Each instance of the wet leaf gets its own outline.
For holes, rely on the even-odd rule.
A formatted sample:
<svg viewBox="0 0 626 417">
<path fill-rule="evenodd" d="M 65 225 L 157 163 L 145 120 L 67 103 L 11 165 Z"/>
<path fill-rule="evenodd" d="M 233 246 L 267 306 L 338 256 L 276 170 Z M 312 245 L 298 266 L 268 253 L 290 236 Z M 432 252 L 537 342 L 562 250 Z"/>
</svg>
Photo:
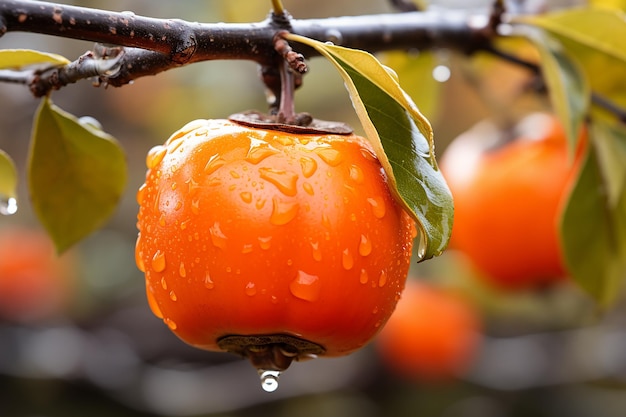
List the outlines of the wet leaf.
<svg viewBox="0 0 626 417">
<path fill-rule="evenodd" d="M 101 226 L 113 212 L 117 205 L 126 183 L 127 171 L 124 154 L 116 141 L 111 136 L 87 123 L 82 123 L 75 117 L 63 111 L 46 98 L 42 102 L 36 116 L 29 158 L 29 184 L 33 208 L 55 243 L 58 252 L 62 252 Z"/>
<path fill-rule="evenodd" d="M 621 290 L 626 274 L 626 190 L 624 178 L 612 185 L 613 181 L 606 176 L 607 169 L 598 149 L 598 144 L 604 141 L 611 141 L 624 139 L 609 135 L 606 126 L 592 129 L 591 146 L 582 164 L 579 176 L 566 205 L 560 224 L 562 245 L 567 266 L 574 280 L 603 306 L 607 306 L 615 301 Z M 611 197 L 605 190 L 615 187 L 619 183 L 622 188 Z M 619 169 L 612 175 L 623 175 L 623 169 Z"/>
<path fill-rule="evenodd" d="M 296 35 L 289 35 L 288 39 L 306 44 L 314 48 L 330 61 L 337 68 L 345 83 L 360 121 L 386 172 L 392 189 L 398 199 L 417 221 L 421 233 L 418 249 L 419 260 L 428 259 L 441 253 L 447 245 L 451 233 L 453 218 L 453 205 L 451 193 L 436 163 L 434 151 L 433 133 L 429 122 L 420 112 L 411 99 L 399 85 L 394 72 L 382 65 L 374 56 L 365 52 L 323 43 Z"/>
<path fill-rule="evenodd" d="M 69 64 L 71 61 L 60 55 L 25 49 L 4 49 L 0 51 L 0 69 L 17 69 L 33 65 L 41 64 L 60 65 L 58 66 Z"/>
<path fill-rule="evenodd" d="M 567 55 L 559 42 L 548 33 L 540 29 L 526 31 L 527 39 L 533 42 L 539 53 L 542 72 L 547 85 L 552 105 L 555 112 L 562 122 L 572 151 L 576 148 L 580 129 L 588 110 L 591 95 L 589 86 L 583 73 L 576 62 Z"/>
<path fill-rule="evenodd" d="M 15 199 L 18 179 L 17 176 L 17 171 L 14 163 L 10 156 L 0 149 L 0 213 L 5 214 L 12 214 L 13 209 L 9 207 L 9 199 Z"/>
</svg>

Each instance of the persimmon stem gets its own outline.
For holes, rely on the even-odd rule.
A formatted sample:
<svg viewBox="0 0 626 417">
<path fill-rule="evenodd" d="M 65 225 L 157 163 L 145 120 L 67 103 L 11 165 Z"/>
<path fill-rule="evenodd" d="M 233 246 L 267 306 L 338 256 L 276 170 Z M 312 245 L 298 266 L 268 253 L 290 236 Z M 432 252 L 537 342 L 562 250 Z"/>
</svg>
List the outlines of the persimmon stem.
<svg viewBox="0 0 626 417">
<path fill-rule="evenodd" d="M 281 92 L 280 103 L 277 116 L 278 122 L 290 124 L 295 122 L 296 115 L 295 110 L 295 102 L 294 98 L 295 90 L 295 85 L 294 74 L 286 61 L 283 61 L 280 71 L 281 87 Z"/>
</svg>

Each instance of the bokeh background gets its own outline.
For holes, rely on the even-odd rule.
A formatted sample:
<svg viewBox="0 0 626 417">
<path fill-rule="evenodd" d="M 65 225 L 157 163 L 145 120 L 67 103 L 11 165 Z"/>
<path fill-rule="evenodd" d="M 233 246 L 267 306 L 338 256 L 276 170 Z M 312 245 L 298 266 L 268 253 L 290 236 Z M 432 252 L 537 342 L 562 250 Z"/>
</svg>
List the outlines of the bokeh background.
<svg viewBox="0 0 626 417">
<path fill-rule="evenodd" d="M 436 259 L 412 267 L 410 278 L 461 297 L 480 323 L 474 330 L 478 342 L 467 363 L 448 378 L 435 380 L 399 374 L 382 355 L 376 341 L 350 357 L 296 363 L 281 377 L 279 390 L 270 394 L 263 392 L 254 369 L 246 362 L 228 354 L 204 352 L 184 345 L 150 312 L 144 294 L 144 280 L 134 263 L 136 207 L 135 192 L 144 179 L 146 152 L 187 122 L 197 118 L 221 118 L 242 110 L 266 108 L 264 91 L 253 63 L 214 61 L 181 68 L 119 88 L 93 88 L 88 80 L 52 93 L 53 102 L 76 116 L 93 116 L 124 146 L 129 164 L 129 185 L 119 208 L 107 225 L 58 259 L 50 262 L 50 249 L 29 205 L 25 170 L 31 125 L 38 103 L 23 86 L 0 85 L 0 147 L 13 157 L 20 172 L 19 211 L 11 216 L 0 216 L 0 264 L 29 265 L 34 271 L 21 289 L 1 282 L 11 274 L 0 275 L 0 417 L 243 416 L 324 416 L 517 417 L 528 416 L 609 417 L 626 415 L 626 318 L 620 305 L 603 313 L 571 283 L 533 293 L 503 293 L 483 285 L 461 254 L 450 251 Z M 512 121 L 526 112 L 548 108 L 544 98 L 527 89 L 529 75 L 516 67 L 485 57 L 464 58 L 453 51 L 439 50 L 383 55 L 381 59 L 396 69 L 402 83 L 433 124 L 439 155 L 455 136 L 485 117 Z M 114 0 L 84 0 L 65 3 L 166 18 L 172 17 L 205 22 L 252 22 L 264 19 L 271 5 L 267 0 Z M 341 80 L 328 63 L 318 58 L 310 62 L 311 69 L 297 95 L 297 111 L 308 111 L 320 119 L 344 120 L 359 130 L 357 120 Z M 284 0 L 285 7 L 297 18 L 392 12 L 388 1 Z M 9 33 L 0 38 L 0 48 L 29 48 L 58 53 L 73 60 L 92 47 L 90 43 L 31 34 Z M 484 11 L 490 1 L 430 1 L 439 8 L 469 8 Z M 532 10 L 574 3 L 566 2 L 516 1 L 511 6 Z M 453 341 L 460 330 L 450 329 L 445 337 Z M 447 332 L 443 321 L 432 332 Z"/>
</svg>

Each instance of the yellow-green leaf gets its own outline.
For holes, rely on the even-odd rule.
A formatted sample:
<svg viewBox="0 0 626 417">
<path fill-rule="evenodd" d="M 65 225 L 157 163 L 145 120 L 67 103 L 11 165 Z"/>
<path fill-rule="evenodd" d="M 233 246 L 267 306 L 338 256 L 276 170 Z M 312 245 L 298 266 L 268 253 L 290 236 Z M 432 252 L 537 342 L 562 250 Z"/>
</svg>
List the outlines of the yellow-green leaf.
<svg viewBox="0 0 626 417">
<path fill-rule="evenodd" d="M 365 52 L 324 43 L 296 35 L 289 35 L 288 39 L 306 44 L 314 48 L 337 68 L 345 83 L 360 121 L 389 179 L 390 187 L 398 200 L 417 221 L 420 234 L 418 249 L 419 260 L 428 259 L 441 253 L 447 245 L 451 233 L 453 218 L 453 208 L 452 195 L 435 161 L 433 134 L 430 124 L 400 86 L 393 72 L 381 64 L 374 56 Z"/>
<path fill-rule="evenodd" d="M 626 34 L 626 21 L 624 13 L 615 9 L 599 8 L 587 7 L 589 8 L 570 9 L 538 16 L 528 16 L 517 20 L 543 29 L 560 41 L 568 55 L 575 58 L 583 69 L 591 89 L 596 93 L 622 107 L 626 107 L 626 84 L 624 76 L 626 72 L 626 50 L 623 45 Z"/>
<path fill-rule="evenodd" d="M 606 171 L 597 149 L 597 144 L 603 141 L 611 141 L 624 139 L 607 134 L 608 130 L 604 127 L 592 129 L 591 145 L 584 160 L 575 186 L 570 195 L 560 223 L 562 248 L 567 266 L 574 280 L 603 306 L 607 306 L 614 302 L 621 291 L 626 277 L 626 188 L 623 180 L 621 190 L 613 197 L 615 203 L 610 205 L 609 196 L 605 190 L 611 188 L 610 181 L 606 176 Z M 619 175 L 624 175 L 621 169 Z"/>
<path fill-rule="evenodd" d="M 0 69 L 17 69 L 33 65 L 43 64 L 56 65 L 60 66 L 71 63 L 68 59 L 60 55 L 25 49 L 5 49 L 0 51 Z"/>
<path fill-rule="evenodd" d="M 8 154 L 1 150 L 0 151 L 0 213 L 5 215 L 14 214 L 17 208 L 16 201 L 17 177 L 17 171 L 14 163 Z"/>
<path fill-rule="evenodd" d="M 127 168 L 124 154 L 116 141 L 111 136 L 87 123 L 82 123 L 75 117 L 52 104 L 49 98 L 43 99 L 36 116 L 29 158 L 29 185 L 33 207 L 38 217 L 54 241 L 58 252 L 62 252 L 101 226 L 114 211 L 125 186 L 127 177 Z"/>
<path fill-rule="evenodd" d="M 602 7 L 612 9 L 622 10 L 626 10 L 626 0 L 590 0 L 589 3 L 591 6 L 598 7 Z"/>
<path fill-rule="evenodd" d="M 626 20 L 622 12 L 605 8 L 575 8 L 562 11 L 520 18 L 518 20 L 540 27 L 562 39 L 570 40 L 626 62 L 626 51 L 623 46 L 623 41 L 626 37 Z"/>
<path fill-rule="evenodd" d="M 567 137 L 570 143 L 570 149 L 576 149 L 580 129 L 588 110 L 591 95 L 589 86 L 577 63 L 570 58 L 563 50 L 561 44 L 548 33 L 540 29 L 526 31 L 527 38 L 536 46 L 541 58 L 541 69 L 547 85 L 553 109 L 564 125 Z"/>
</svg>

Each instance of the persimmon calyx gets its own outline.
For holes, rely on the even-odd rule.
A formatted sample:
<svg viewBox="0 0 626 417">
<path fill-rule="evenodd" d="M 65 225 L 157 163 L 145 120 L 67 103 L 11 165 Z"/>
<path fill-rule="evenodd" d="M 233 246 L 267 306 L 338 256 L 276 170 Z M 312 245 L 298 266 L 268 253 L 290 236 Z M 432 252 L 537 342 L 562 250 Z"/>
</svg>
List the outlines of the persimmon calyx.
<svg viewBox="0 0 626 417">
<path fill-rule="evenodd" d="M 219 347 L 224 350 L 248 358 L 252 364 L 256 369 L 280 371 L 286 370 L 290 365 L 293 360 L 301 360 L 315 357 L 325 353 L 325 349 L 321 346 L 312 342 L 291 335 L 278 334 L 274 335 L 232 335 L 223 337 L 217 342 Z"/>
<path fill-rule="evenodd" d="M 294 123 L 290 123 L 280 118 L 279 115 L 268 115 L 254 110 L 230 115 L 228 119 L 233 122 L 249 127 L 274 130 L 297 134 L 332 134 L 349 135 L 353 133 L 353 129 L 345 123 L 333 121 L 327 121 L 313 118 L 309 113 L 298 113 L 295 118 Z"/>
</svg>

